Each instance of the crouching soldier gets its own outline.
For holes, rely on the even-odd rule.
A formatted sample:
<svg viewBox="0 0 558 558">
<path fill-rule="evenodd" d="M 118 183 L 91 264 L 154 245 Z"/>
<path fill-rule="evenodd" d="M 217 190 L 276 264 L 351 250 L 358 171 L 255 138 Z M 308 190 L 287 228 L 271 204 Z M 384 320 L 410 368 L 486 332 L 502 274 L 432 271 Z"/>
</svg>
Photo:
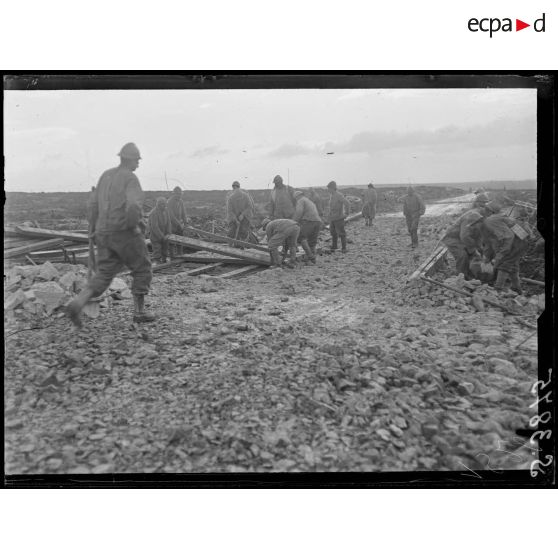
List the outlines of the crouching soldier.
<svg viewBox="0 0 558 558">
<path fill-rule="evenodd" d="M 281 246 L 287 245 L 291 260 L 286 263 L 287 267 L 292 267 L 296 261 L 296 249 L 298 236 L 300 232 L 300 227 L 296 221 L 289 219 L 277 219 L 272 221 L 267 218 L 262 222 L 262 227 L 265 231 L 268 241 L 268 246 L 272 263 L 272 267 L 281 267 L 282 263 L 278 249 Z M 287 255 L 283 254 L 283 261 Z"/>
<path fill-rule="evenodd" d="M 309 261 L 316 264 L 316 247 L 322 222 L 315 204 L 300 191 L 295 191 L 294 196 L 296 200 L 295 213 L 292 219 L 300 224 L 300 231 L 298 239 L 302 246 Z"/>
<path fill-rule="evenodd" d="M 98 269 L 78 296 L 71 301 L 66 308 L 66 313 L 77 327 L 81 326 L 80 316 L 83 308 L 91 298 L 100 296 L 108 287 L 115 276 L 125 267 L 131 270 L 132 280 L 131 290 L 134 298 L 134 310 L 133 321 L 138 322 L 151 322 L 156 318 L 144 310 L 144 297 L 148 293 L 152 278 L 151 264 L 143 235 L 140 229 L 142 214 L 141 198 L 142 190 L 139 181 L 134 172 L 139 166 L 140 152 L 135 144 L 127 143 L 119 152 L 121 162 L 119 166 L 105 171 L 101 176 L 90 201 L 89 213 L 90 217 L 90 233 L 96 240 Z"/>
<path fill-rule="evenodd" d="M 156 206 L 149 215 L 148 222 L 149 236 L 152 246 L 152 260 L 165 263 L 168 255 L 168 242 L 167 238 L 171 231 L 166 199 L 160 196 L 156 201 Z"/>
<path fill-rule="evenodd" d="M 483 219 L 483 215 L 475 209 L 472 209 L 467 211 L 454 223 L 448 229 L 442 239 L 455 260 L 457 274 L 463 273 L 465 279 L 469 280 L 473 278 L 470 268 L 471 258 L 476 255 L 480 255 L 481 237 L 481 223 Z"/>
<path fill-rule="evenodd" d="M 527 239 L 530 233 L 527 223 L 520 223 L 500 213 L 501 207 L 496 201 L 488 202 L 483 210 L 487 215 L 482 224 L 481 231 L 486 248 L 485 255 L 490 259 L 494 258 L 494 267 L 497 275 L 494 287 L 499 290 L 505 289 L 507 280 L 511 279 L 511 288 L 520 294 L 522 293 L 519 275 L 519 263 L 528 246 Z"/>
</svg>

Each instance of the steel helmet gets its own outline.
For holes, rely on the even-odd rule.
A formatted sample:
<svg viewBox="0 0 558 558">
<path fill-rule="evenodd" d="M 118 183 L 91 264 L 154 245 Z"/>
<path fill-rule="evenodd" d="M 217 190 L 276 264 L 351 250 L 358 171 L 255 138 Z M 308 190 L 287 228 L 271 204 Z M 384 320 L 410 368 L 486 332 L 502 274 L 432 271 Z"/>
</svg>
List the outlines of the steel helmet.
<svg viewBox="0 0 558 558">
<path fill-rule="evenodd" d="M 298 190 L 294 192 L 294 197 L 297 198 L 302 196 L 305 194 L 301 191 Z"/>
<path fill-rule="evenodd" d="M 118 154 L 121 158 L 128 159 L 141 159 L 140 153 L 138 147 L 134 143 L 130 142 L 123 146 Z"/>
<path fill-rule="evenodd" d="M 271 221 L 272 220 L 268 218 L 264 218 L 261 224 L 261 228 L 265 230 L 265 229 L 267 226 Z"/>
</svg>

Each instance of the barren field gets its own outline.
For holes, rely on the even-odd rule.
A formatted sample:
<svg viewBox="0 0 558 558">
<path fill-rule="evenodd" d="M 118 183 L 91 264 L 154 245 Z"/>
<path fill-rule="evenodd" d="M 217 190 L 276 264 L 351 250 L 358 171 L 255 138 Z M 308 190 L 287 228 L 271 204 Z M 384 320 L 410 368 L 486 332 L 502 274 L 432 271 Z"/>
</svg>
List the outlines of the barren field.
<svg viewBox="0 0 558 558">
<path fill-rule="evenodd" d="M 529 469 L 531 454 L 516 430 L 527 428 L 533 398 L 529 390 L 537 376 L 536 318 L 542 305 L 539 287 L 528 287 L 523 297 L 505 296 L 499 300 L 516 308 L 518 316 L 490 306 L 478 311 L 467 298 L 445 290 L 407 284 L 407 278 L 435 247 L 446 223 L 462 208 L 457 203 L 448 214 L 438 211 L 421 219 L 420 248 L 412 252 L 403 217 L 391 212 L 380 215 L 370 229 L 360 220 L 348 225 L 349 251 L 346 255 L 323 253 L 316 266 L 299 265 L 293 270 L 266 270 L 230 281 L 204 275 L 156 274 L 148 305 L 160 318 L 154 325 L 132 326 L 129 300 L 115 301 L 95 320 L 85 318 L 85 328 L 75 332 L 61 313 L 37 320 L 14 314 L 5 324 L 6 473 L 264 472 L 269 471 L 365 471 Z M 452 274 L 446 265 L 435 276 L 443 282 Z M 329 235 L 323 232 L 319 247 L 325 248 Z M 442 192 L 430 199 L 463 194 Z"/>
</svg>

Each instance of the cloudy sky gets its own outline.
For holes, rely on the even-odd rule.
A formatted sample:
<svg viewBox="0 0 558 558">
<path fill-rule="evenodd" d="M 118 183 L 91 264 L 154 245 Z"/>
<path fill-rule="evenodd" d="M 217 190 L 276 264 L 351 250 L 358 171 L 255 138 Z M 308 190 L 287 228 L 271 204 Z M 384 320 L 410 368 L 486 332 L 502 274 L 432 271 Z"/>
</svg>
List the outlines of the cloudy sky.
<svg viewBox="0 0 558 558">
<path fill-rule="evenodd" d="M 117 152 L 124 143 L 134 140 L 143 155 L 137 174 L 145 190 L 166 190 L 165 173 L 170 189 L 177 184 L 189 189 L 226 189 L 236 179 L 246 188 L 267 188 L 275 174 L 280 174 L 294 186 L 326 185 L 331 179 L 340 184 L 455 182 L 536 178 L 536 90 L 504 89 L 419 90 L 407 89 L 331 90 L 109 91 L 4 91 L 4 116 L 5 190 L 10 191 L 83 191 L 95 184 L 102 171 L 118 164 Z"/>
</svg>

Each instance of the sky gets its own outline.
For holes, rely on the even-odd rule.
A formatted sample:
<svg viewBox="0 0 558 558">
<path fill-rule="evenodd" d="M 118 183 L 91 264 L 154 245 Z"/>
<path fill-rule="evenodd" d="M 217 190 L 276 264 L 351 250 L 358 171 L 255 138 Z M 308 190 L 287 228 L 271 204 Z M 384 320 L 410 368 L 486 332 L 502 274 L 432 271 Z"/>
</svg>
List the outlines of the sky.
<svg viewBox="0 0 558 558">
<path fill-rule="evenodd" d="M 165 190 L 178 185 L 191 190 L 228 190 L 235 179 L 246 189 L 269 188 L 276 173 L 294 187 L 323 186 L 334 179 L 339 185 L 454 182 L 536 179 L 536 89 L 302 89 L 298 90 L 184 90 L 4 91 L 4 114 L 5 190 L 35 192 L 87 191 L 94 185 L 103 171 L 120 163 L 116 155 L 122 145 L 133 140 L 143 155 L 136 173 L 144 190 Z"/>
</svg>

